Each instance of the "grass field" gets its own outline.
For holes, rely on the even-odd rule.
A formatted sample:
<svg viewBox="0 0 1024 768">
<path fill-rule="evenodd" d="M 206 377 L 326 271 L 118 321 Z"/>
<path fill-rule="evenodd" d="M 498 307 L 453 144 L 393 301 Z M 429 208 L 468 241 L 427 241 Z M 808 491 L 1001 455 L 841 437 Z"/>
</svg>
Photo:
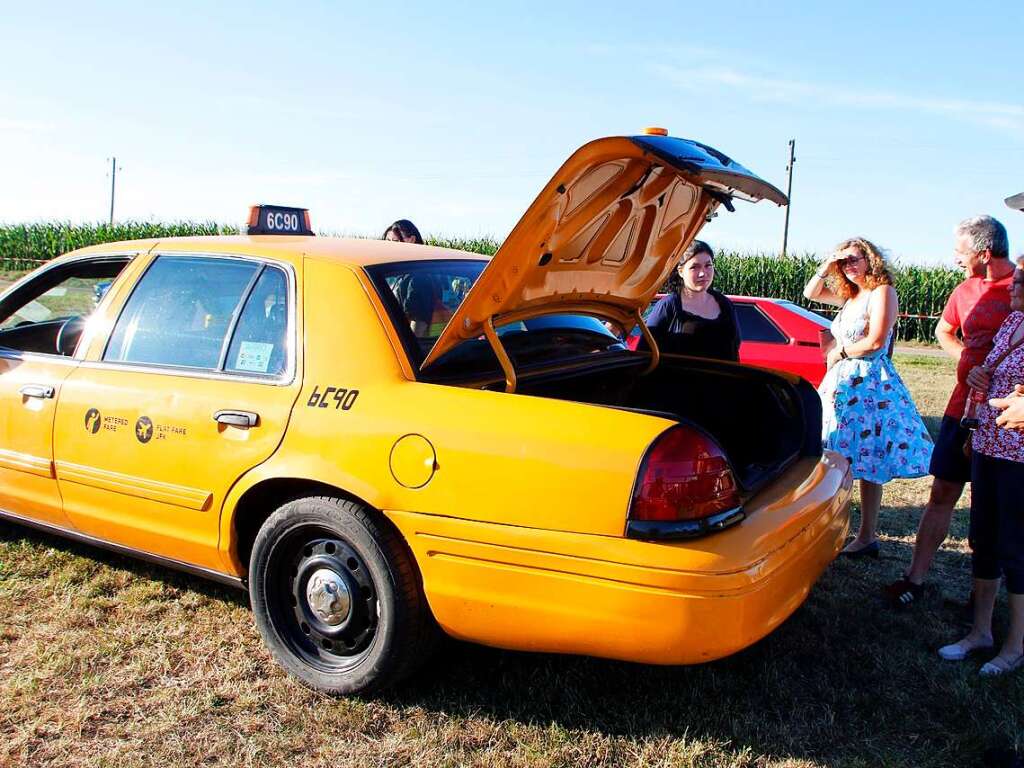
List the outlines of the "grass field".
<svg viewBox="0 0 1024 768">
<path fill-rule="evenodd" d="M 837 562 L 828 570 L 803 607 L 772 635 L 739 655 L 700 667 L 658 668 L 581 658 L 513 653 L 450 642 L 422 674 L 401 689 L 375 700 L 334 700 L 309 692 L 286 677 L 264 651 L 242 593 L 9 525 L 0 526 L 0 766 L 376 766 L 380 765 L 579 766 L 974 766 L 983 750 L 998 741 L 1024 747 L 1024 672 L 1006 679 L 979 680 L 980 661 L 954 663 L 938 660 L 934 648 L 961 636 L 953 602 L 965 598 L 969 580 L 965 501 L 939 559 L 925 603 L 907 614 L 890 612 L 878 592 L 906 566 L 928 480 L 890 483 L 882 503 L 883 557 L 879 562 Z M 898 356 L 898 363 L 931 427 L 936 424 L 952 381 L 952 364 L 936 356 Z M 1005 599 L 1000 599 L 996 636 L 1005 629 Z"/>
</svg>

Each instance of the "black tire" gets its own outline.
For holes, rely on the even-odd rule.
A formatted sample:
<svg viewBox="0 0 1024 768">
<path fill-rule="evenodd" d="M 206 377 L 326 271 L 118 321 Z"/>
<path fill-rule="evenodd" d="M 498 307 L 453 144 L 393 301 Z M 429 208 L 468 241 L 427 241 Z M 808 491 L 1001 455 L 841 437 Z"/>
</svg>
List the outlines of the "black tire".
<svg viewBox="0 0 1024 768">
<path fill-rule="evenodd" d="M 440 632 L 426 602 L 418 569 L 402 537 L 385 518 L 356 502 L 332 497 L 307 497 L 285 503 L 265 521 L 255 540 L 250 561 L 249 590 L 257 626 L 275 661 L 307 686 L 329 694 L 371 694 L 400 682 L 432 654 Z"/>
</svg>

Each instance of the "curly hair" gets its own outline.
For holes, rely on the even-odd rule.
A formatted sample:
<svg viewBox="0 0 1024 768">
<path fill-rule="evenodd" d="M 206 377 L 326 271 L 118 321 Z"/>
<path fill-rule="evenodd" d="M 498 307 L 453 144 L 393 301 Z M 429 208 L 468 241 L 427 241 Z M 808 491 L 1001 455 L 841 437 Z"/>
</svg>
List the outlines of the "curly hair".
<svg viewBox="0 0 1024 768">
<path fill-rule="evenodd" d="M 843 241 L 836 246 L 835 252 L 855 248 L 868 259 L 868 268 L 865 278 L 866 288 L 872 289 L 880 285 L 893 285 L 893 278 L 880 248 L 867 239 L 860 237 L 855 237 Z M 827 287 L 835 294 L 845 300 L 850 299 L 859 288 L 845 276 L 838 263 L 832 262 L 826 272 Z"/>
</svg>

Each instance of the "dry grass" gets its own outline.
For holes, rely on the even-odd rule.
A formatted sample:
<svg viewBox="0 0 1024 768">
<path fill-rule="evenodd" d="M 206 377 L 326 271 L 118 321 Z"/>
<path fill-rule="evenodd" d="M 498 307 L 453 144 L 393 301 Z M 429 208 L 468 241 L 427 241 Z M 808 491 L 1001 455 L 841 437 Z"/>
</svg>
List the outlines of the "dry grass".
<svg viewBox="0 0 1024 768">
<path fill-rule="evenodd" d="M 292 683 L 267 657 L 241 595 L 208 583 L 0 523 L 0 766 L 371 766 L 380 765 L 581 766 L 953 766 L 976 765 L 983 748 L 1000 740 L 1019 743 L 1024 713 L 1024 673 L 1004 680 L 980 680 L 976 662 L 957 664 L 938 661 L 933 649 L 959 635 L 955 610 L 944 601 L 962 599 L 969 585 L 965 514 L 959 512 L 952 537 L 938 557 L 937 578 L 923 605 L 911 613 L 891 613 L 877 595 L 905 566 L 928 482 L 896 482 L 886 490 L 883 524 L 886 539 L 883 560 L 869 563 L 836 562 L 802 609 L 770 637 L 732 658 L 700 667 L 665 669 L 567 657 L 510 653 L 451 642 L 425 672 L 399 691 L 375 700 L 330 700 Z M 951 365 L 940 357 L 900 357 L 900 368 L 930 419 L 940 414 L 951 383 Z"/>
</svg>

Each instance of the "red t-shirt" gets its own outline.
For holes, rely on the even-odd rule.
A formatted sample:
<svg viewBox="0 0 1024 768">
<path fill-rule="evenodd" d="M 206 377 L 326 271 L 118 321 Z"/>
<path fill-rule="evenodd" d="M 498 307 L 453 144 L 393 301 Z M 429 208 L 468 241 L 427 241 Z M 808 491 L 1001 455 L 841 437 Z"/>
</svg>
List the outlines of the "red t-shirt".
<svg viewBox="0 0 1024 768">
<path fill-rule="evenodd" d="M 963 413 L 969 391 L 965 378 L 972 368 L 983 363 L 992 348 L 994 336 L 1011 310 L 1009 292 L 1013 276 L 1012 270 L 1006 277 L 998 280 L 988 280 L 982 277 L 971 277 L 962 282 L 951 294 L 942 313 L 942 318 L 952 326 L 954 331 L 959 329 L 965 346 L 957 367 L 957 382 L 944 414 L 959 419 Z"/>
</svg>

